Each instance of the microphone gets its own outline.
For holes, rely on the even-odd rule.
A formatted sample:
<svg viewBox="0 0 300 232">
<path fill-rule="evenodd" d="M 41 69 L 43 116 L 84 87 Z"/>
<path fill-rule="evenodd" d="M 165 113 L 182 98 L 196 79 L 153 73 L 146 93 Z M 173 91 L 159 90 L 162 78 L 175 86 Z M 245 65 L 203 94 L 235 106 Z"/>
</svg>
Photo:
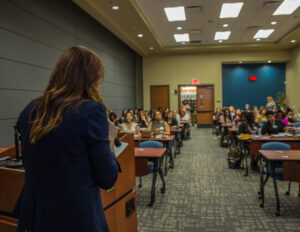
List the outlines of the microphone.
<svg viewBox="0 0 300 232">
<path fill-rule="evenodd" d="M 119 138 L 116 137 L 114 140 L 114 144 L 116 147 L 120 147 L 121 146 L 121 142 L 120 142 Z"/>
<path fill-rule="evenodd" d="M 16 153 L 15 157 L 10 159 L 7 163 L 6 166 L 9 167 L 14 168 L 18 167 L 22 167 L 23 165 L 23 163 L 21 159 L 20 160 L 19 143 L 19 135 L 18 130 L 16 124 L 14 126 L 14 135 L 15 149 Z"/>
</svg>

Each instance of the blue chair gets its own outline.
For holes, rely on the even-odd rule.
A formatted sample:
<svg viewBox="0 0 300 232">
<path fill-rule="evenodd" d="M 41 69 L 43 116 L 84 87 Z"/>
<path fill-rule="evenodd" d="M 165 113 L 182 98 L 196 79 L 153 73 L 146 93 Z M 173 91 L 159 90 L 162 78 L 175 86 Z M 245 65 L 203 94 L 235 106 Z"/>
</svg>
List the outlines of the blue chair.
<svg viewBox="0 0 300 232">
<path fill-rule="evenodd" d="M 144 141 L 139 144 L 139 147 L 142 148 L 163 148 L 163 144 L 157 141 L 154 141 L 150 140 L 148 141 Z M 154 167 L 154 162 L 148 162 L 148 174 L 153 173 Z M 139 187 L 142 187 L 142 180 L 140 175 L 139 179 L 140 183 L 139 182 Z M 160 161 L 158 161 L 158 167 L 160 167 Z"/>
<path fill-rule="evenodd" d="M 297 122 L 293 124 L 293 127 L 300 127 L 300 122 Z"/>
<path fill-rule="evenodd" d="M 260 181 L 261 191 L 258 193 L 262 196 L 260 196 L 260 199 L 262 199 L 261 207 L 264 207 L 264 186 L 266 183 L 269 177 L 272 177 L 273 179 L 274 188 L 276 199 L 277 204 L 277 208 L 276 215 L 280 216 L 280 204 L 276 180 L 283 180 L 283 173 L 282 162 L 278 162 L 274 163 L 268 162 L 267 166 L 262 169 L 264 170 L 261 170 L 261 176 Z M 287 144 L 280 142 L 267 142 L 261 146 L 261 150 L 291 150 L 291 146 Z M 267 176 L 265 180 L 263 180 L 263 176 L 262 173 L 265 173 Z M 278 155 L 282 155 L 279 152 Z"/>
<path fill-rule="evenodd" d="M 296 130 L 295 133 L 296 134 L 300 134 L 300 130 Z"/>
</svg>

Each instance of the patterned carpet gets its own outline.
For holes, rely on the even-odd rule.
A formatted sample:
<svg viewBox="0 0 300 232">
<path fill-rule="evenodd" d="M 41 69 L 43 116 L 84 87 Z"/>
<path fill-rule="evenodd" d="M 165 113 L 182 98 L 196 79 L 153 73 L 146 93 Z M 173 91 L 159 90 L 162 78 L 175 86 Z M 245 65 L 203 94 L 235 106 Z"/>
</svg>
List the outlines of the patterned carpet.
<svg viewBox="0 0 300 232">
<path fill-rule="evenodd" d="M 150 200 L 150 193 L 152 178 L 152 174 L 143 178 L 143 184 L 142 188 L 137 188 L 138 232 L 145 232 L 151 231 L 168 232 L 182 231 L 191 232 L 219 232 L 223 231 L 238 232 L 259 231 L 264 232 L 285 231 L 300 231 L 300 197 L 297 196 L 298 192 L 298 185 L 293 182 L 290 196 L 284 195 L 288 185 L 288 182 L 278 182 L 279 194 L 281 202 L 281 217 L 275 216 L 275 208 L 276 204 L 272 181 L 268 181 L 265 190 L 265 209 L 259 207 L 258 197 L 257 193 L 259 186 L 259 174 L 251 170 L 248 177 L 244 177 L 244 170 L 234 170 L 228 168 L 226 157 L 226 148 L 221 148 L 215 138 L 211 133 L 211 129 L 200 129 L 192 128 L 192 140 L 185 141 L 180 155 L 175 159 L 175 169 L 169 171 L 165 178 L 166 184 L 166 193 L 161 195 L 160 191 L 161 181 L 158 177 L 156 187 L 156 201 L 151 209 L 147 204 Z"/>
</svg>

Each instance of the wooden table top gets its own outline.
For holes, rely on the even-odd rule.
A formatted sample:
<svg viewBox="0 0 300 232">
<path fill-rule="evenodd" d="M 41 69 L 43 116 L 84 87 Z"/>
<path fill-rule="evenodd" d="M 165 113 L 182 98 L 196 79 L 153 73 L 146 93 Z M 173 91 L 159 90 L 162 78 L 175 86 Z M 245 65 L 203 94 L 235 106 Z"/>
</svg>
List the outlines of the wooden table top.
<svg viewBox="0 0 300 232">
<path fill-rule="evenodd" d="M 174 139 L 174 135 L 168 135 L 168 137 L 164 138 L 158 138 L 154 136 L 155 137 L 146 138 L 140 137 L 140 136 L 133 139 L 136 141 L 147 141 L 151 140 L 156 141 L 172 141 Z"/>
<path fill-rule="evenodd" d="M 158 158 L 162 157 L 162 155 L 166 152 L 166 148 L 141 148 L 135 147 L 135 157 L 152 158 Z"/>
<path fill-rule="evenodd" d="M 297 142 L 299 141 L 300 143 L 300 137 L 298 136 L 294 136 L 282 137 L 266 136 L 252 136 L 252 141 L 293 141 Z"/>
<path fill-rule="evenodd" d="M 266 158 L 266 159 L 270 160 L 287 161 L 300 161 L 300 150 L 259 150 L 260 154 Z"/>
</svg>

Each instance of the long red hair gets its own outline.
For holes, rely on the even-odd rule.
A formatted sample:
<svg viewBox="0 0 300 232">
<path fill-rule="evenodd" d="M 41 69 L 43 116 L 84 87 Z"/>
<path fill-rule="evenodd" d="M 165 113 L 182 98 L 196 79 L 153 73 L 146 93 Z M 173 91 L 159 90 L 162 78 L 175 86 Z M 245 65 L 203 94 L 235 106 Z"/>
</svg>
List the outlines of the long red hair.
<svg viewBox="0 0 300 232">
<path fill-rule="evenodd" d="M 74 46 L 67 49 L 60 57 L 52 73 L 47 87 L 42 96 L 38 98 L 36 103 L 31 112 L 31 119 L 30 142 L 35 143 L 44 136 L 56 127 L 62 122 L 63 116 L 68 107 L 76 103 L 76 108 L 85 101 L 91 100 L 103 103 L 108 111 L 108 109 L 98 90 L 99 83 L 103 80 L 104 74 L 104 67 L 102 61 L 96 53 L 86 47 L 80 46 Z"/>
</svg>

